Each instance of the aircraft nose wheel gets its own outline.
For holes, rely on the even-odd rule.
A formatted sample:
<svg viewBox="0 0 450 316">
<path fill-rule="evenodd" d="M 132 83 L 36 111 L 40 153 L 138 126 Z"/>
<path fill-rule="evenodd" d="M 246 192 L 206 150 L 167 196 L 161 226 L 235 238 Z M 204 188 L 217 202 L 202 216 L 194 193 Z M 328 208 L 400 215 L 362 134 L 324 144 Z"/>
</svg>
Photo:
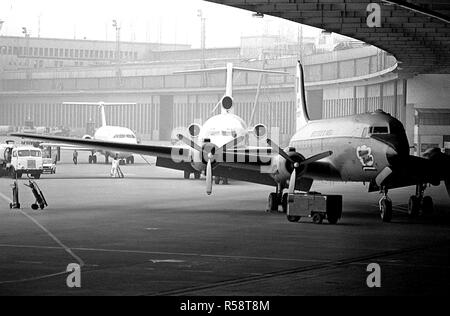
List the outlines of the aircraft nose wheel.
<svg viewBox="0 0 450 316">
<path fill-rule="evenodd" d="M 427 196 L 428 197 L 424 197 L 422 203 L 422 211 L 424 215 L 429 215 L 433 213 L 434 211 L 434 205 L 433 200 L 431 197 Z"/>
<path fill-rule="evenodd" d="M 276 193 L 272 193 L 269 195 L 268 202 L 268 212 L 276 212 L 278 211 L 279 203 L 278 198 L 278 194 Z"/>
<path fill-rule="evenodd" d="M 417 217 L 420 211 L 420 199 L 416 196 L 411 196 L 409 200 L 408 209 L 408 215 L 411 217 Z"/>
<path fill-rule="evenodd" d="M 380 201 L 380 210 L 381 218 L 383 222 L 391 222 L 393 213 L 392 205 L 392 201 L 388 198 L 387 197 L 383 197 Z"/>
</svg>

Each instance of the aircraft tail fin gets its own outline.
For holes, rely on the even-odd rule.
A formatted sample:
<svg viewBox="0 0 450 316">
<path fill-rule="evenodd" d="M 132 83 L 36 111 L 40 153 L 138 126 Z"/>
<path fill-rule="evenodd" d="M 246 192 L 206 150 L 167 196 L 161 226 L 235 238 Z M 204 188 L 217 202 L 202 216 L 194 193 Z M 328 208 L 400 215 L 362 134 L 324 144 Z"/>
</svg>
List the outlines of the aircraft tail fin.
<svg viewBox="0 0 450 316">
<path fill-rule="evenodd" d="M 213 111 L 214 112 L 219 105 L 222 105 L 222 113 L 231 113 L 233 110 L 233 81 L 234 73 L 237 72 L 258 73 L 261 74 L 284 75 L 291 75 L 290 73 L 279 71 L 275 71 L 260 69 L 255 69 L 239 67 L 234 66 L 233 63 L 227 63 L 226 67 L 213 68 L 193 70 L 181 71 L 173 73 L 176 74 L 188 74 L 209 73 L 226 72 L 226 91 L 224 96 Z"/>
<path fill-rule="evenodd" d="M 116 106 L 123 105 L 121 106 L 128 105 L 135 105 L 138 103 L 121 103 L 91 102 L 63 102 L 64 105 L 88 106 L 96 106 L 100 109 L 101 117 L 101 126 L 103 127 L 107 126 L 107 123 L 105 110 L 105 106 Z"/>
<path fill-rule="evenodd" d="M 298 124 L 301 125 L 296 127 L 298 128 L 307 125 L 310 120 L 307 107 L 306 98 L 306 93 L 303 66 L 299 60 L 297 67 L 296 82 L 296 96 L 297 108 L 298 114 L 297 113 L 298 120 Z"/>
<path fill-rule="evenodd" d="M 107 124 L 105 109 L 105 104 L 100 102 L 99 107 L 101 114 L 101 119 L 102 125 L 100 126 L 105 127 L 107 126 Z"/>
</svg>

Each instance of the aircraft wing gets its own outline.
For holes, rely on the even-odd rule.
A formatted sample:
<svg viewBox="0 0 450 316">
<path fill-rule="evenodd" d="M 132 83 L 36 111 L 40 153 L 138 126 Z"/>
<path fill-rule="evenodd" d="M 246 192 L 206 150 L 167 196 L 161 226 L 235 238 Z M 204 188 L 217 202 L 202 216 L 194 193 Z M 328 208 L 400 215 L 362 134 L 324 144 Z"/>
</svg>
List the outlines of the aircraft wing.
<svg viewBox="0 0 450 316">
<path fill-rule="evenodd" d="M 44 142 L 39 144 L 41 145 L 39 146 L 46 147 L 58 147 L 62 150 L 68 150 L 75 151 L 73 150 L 80 151 L 87 151 L 91 152 L 93 149 L 92 147 L 88 148 L 86 147 L 82 147 L 74 145 L 69 144 L 57 143 L 48 143 Z"/>
<path fill-rule="evenodd" d="M 83 139 L 64 137 L 50 136 L 27 134 L 17 133 L 13 133 L 9 136 L 32 139 L 46 142 L 50 142 L 54 145 L 58 144 L 70 146 L 74 151 L 78 145 L 81 148 L 87 148 L 90 150 L 105 150 L 127 152 L 143 155 L 154 156 L 168 158 L 172 158 L 173 151 L 182 152 L 187 148 L 170 146 L 158 146 L 138 144 L 133 144 L 110 142 L 97 140 Z"/>
</svg>

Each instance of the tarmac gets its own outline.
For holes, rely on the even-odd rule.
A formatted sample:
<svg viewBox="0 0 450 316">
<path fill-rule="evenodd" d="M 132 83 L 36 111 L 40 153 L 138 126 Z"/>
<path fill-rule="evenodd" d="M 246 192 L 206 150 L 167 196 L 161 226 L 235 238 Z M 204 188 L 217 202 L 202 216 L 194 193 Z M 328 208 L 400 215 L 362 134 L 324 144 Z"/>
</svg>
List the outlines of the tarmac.
<svg viewBox="0 0 450 316">
<path fill-rule="evenodd" d="M 213 195 L 206 196 L 204 180 L 184 180 L 181 172 L 158 168 L 139 158 L 136 165 L 123 166 L 124 179 L 109 178 L 110 164 L 89 165 L 84 154 L 79 154 L 80 165 L 70 163 L 71 157 L 68 153 L 57 167 L 57 175 L 45 175 L 38 182 L 50 206 L 42 211 L 33 211 L 30 207 L 34 200 L 30 190 L 23 185 L 27 180 L 20 180 L 20 200 L 23 210 L 9 210 L 9 201 L 12 197 L 11 179 L 0 177 L 0 295 L 213 295 L 230 296 L 357 295 L 450 295 L 450 200 L 443 186 L 431 188 L 426 192 L 434 198 L 436 211 L 432 216 L 410 219 L 405 212 L 409 196 L 414 192 L 414 187 L 391 191 L 395 211 L 393 223 L 381 223 L 377 205 L 380 194 L 369 194 L 362 184 L 315 183 L 313 190 L 324 193 L 344 195 L 344 215 L 338 225 L 316 225 L 307 217 L 299 223 L 289 223 L 283 213 L 266 213 L 266 199 L 273 188 L 233 181 L 228 185 L 215 185 Z M 66 283 L 68 265 L 73 263 L 81 265 L 81 288 L 69 288 Z M 381 267 L 381 288 L 368 288 L 368 267 L 373 262 Z M 155 159 L 147 158 L 151 164 Z"/>
</svg>

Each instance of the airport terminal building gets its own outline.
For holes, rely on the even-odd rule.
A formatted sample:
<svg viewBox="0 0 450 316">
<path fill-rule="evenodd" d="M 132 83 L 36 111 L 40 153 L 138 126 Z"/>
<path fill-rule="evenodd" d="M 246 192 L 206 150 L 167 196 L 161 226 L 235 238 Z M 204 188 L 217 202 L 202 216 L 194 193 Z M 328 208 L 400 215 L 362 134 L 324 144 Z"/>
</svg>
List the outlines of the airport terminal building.
<svg viewBox="0 0 450 316">
<path fill-rule="evenodd" d="M 450 130 L 445 129 L 439 141 L 425 137 L 419 141 L 417 124 L 416 103 L 408 99 L 408 81 L 397 74 L 395 58 L 383 51 L 371 46 L 349 47 L 327 51 L 316 51 L 314 43 L 305 41 L 303 50 L 299 44 L 284 45 L 280 50 L 275 40 L 264 46 L 253 38 L 245 38 L 240 48 L 192 49 L 184 45 L 136 43 L 121 43 L 119 59 L 116 42 L 27 38 L 0 37 L 1 57 L 3 68 L 0 78 L 0 106 L 2 113 L 0 125 L 23 126 L 26 120 L 33 121 L 36 126 L 69 127 L 77 135 L 84 134 L 88 123 L 99 125 L 99 114 L 95 107 L 62 105 L 63 102 L 116 102 L 137 103 L 132 106 L 113 106 L 107 112 L 110 124 L 131 127 L 145 140 L 170 140 L 173 129 L 187 126 L 193 122 L 203 122 L 211 115 L 217 103 L 223 95 L 225 84 L 225 73 L 209 74 L 175 74 L 180 71 L 223 66 L 229 62 L 249 68 L 276 70 L 288 72 L 293 76 L 265 76 L 260 84 L 259 74 L 236 74 L 234 79 L 236 111 L 251 126 L 262 123 L 270 127 L 279 127 L 284 146 L 296 129 L 296 118 L 294 77 L 297 60 L 302 58 L 307 83 L 309 111 L 313 119 L 330 118 L 368 112 L 381 109 L 400 119 L 406 126 L 410 142 L 426 149 L 428 143 L 444 148 L 443 135 L 450 135 Z"/>
</svg>

